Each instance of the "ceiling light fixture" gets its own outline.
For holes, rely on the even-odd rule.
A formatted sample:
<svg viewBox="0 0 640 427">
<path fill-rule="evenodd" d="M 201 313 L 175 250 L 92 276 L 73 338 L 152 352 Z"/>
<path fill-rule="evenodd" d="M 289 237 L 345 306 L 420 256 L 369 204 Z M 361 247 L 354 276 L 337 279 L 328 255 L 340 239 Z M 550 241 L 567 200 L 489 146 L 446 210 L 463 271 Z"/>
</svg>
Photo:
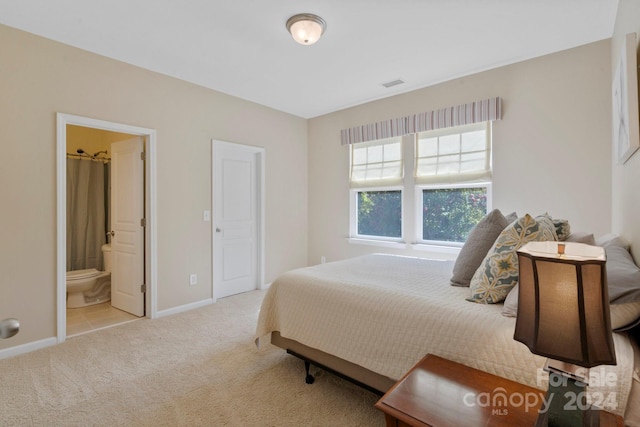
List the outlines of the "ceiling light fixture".
<svg viewBox="0 0 640 427">
<path fill-rule="evenodd" d="M 302 14 L 297 14 L 289 18 L 286 23 L 286 28 L 291 34 L 294 40 L 299 43 L 305 45 L 312 45 L 318 41 L 326 29 L 326 22 L 320 17 L 313 14 L 304 13 Z"/>
</svg>

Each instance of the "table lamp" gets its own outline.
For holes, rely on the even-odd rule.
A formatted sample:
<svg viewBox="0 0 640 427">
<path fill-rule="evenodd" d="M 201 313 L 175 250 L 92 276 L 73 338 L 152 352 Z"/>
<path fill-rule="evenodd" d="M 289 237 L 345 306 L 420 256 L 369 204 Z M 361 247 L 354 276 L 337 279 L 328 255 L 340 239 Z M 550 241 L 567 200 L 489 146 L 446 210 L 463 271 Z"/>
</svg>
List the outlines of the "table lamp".
<svg viewBox="0 0 640 427">
<path fill-rule="evenodd" d="M 518 308 L 514 339 L 525 344 L 531 352 L 548 358 L 545 368 L 549 373 L 549 385 L 544 406 L 540 411 L 536 426 L 564 427 L 599 426 L 599 409 L 587 405 L 585 393 L 589 368 L 603 364 L 616 365 L 616 360 L 610 321 L 609 303 L 605 269 L 606 256 L 603 248 L 579 243 L 539 242 L 530 242 L 517 251 L 519 267 L 519 283 Z"/>
</svg>

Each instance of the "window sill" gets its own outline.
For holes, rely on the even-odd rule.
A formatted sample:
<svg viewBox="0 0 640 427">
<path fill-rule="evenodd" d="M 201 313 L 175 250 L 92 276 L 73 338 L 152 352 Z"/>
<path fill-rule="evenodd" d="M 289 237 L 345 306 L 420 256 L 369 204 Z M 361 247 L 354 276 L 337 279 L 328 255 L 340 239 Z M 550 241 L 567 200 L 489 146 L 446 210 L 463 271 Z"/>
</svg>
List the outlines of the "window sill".
<svg viewBox="0 0 640 427">
<path fill-rule="evenodd" d="M 393 241 L 376 240 L 372 239 L 354 238 L 349 238 L 347 239 L 350 244 L 354 244 L 374 246 L 392 248 L 405 249 L 409 246 L 405 242 Z"/>
<path fill-rule="evenodd" d="M 447 246 L 428 244 L 413 244 L 409 246 L 415 250 L 422 251 L 426 251 L 440 253 L 458 255 L 462 247 L 452 246 Z"/>
<path fill-rule="evenodd" d="M 428 244 L 408 244 L 404 242 L 379 240 L 358 238 L 348 238 L 347 241 L 351 244 L 363 245 L 399 249 L 407 249 L 419 251 L 454 255 L 458 255 L 462 247 L 452 246 L 447 246 Z"/>
</svg>

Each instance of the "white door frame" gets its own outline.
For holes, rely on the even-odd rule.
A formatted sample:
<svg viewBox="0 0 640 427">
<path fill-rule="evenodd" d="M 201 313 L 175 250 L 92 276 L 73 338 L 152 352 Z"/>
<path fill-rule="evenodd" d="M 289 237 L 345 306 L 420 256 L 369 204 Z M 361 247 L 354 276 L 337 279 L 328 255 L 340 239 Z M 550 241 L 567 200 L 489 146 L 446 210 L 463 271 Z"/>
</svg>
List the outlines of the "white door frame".
<svg viewBox="0 0 640 427">
<path fill-rule="evenodd" d="M 156 190 L 157 186 L 156 175 L 156 130 L 62 113 L 57 113 L 57 272 L 56 276 L 57 288 L 57 340 L 59 344 L 66 340 L 66 155 L 67 151 L 66 134 L 66 125 L 73 125 L 129 134 L 143 136 L 145 140 L 146 165 L 145 170 L 145 213 L 146 219 L 145 242 L 145 279 L 146 283 L 145 310 L 147 318 L 157 318 L 157 223 Z"/>
<path fill-rule="evenodd" d="M 216 174 L 215 167 L 215 161 L 216 145 L 227 145 L 251 152 L 255 155 L 257 172 L 256 175 L 256 189 L 257 229 L 256 236 L 257 240 L 256 245 L 256 271 L 257 289 L 265 289 L 266 287 L 264 280 L 265 276 L 265 192 L 265 148 L 213 139 L 211 152 L 212 156 L 211 192 L 212 208 L 212 212 L 216 213 L 215 206 L 216 202 L 215 179 Z M 215 223 L 215 217 L 211 228 L 211 240 L 212 244 L 211 259 L 212 295 L 214 303 L 216 301 L 215 280 L 215 268 L 217 267 L 215 257 L 216 252 L 214 247 L 216 238 Z"/>
</svg>

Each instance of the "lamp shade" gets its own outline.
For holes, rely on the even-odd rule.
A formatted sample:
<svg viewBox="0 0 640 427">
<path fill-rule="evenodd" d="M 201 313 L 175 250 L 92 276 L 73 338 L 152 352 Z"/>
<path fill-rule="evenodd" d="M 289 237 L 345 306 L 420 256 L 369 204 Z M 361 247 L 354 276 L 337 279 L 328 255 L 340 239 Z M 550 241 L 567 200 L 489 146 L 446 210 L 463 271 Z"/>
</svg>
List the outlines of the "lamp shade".
<svg viewBox="0 0 640 427">
<path fill-rule="evenodd" d="M 519 278 L 518 309 L 514 339 L 527 345 L 532 353 L 588 368 L 599 365 L 616 363 L 611 326 L 605 268 L 606 256 L 603 248 L 578 243 L 530 242 L 518 250 Z"/>
<path fill-rule="evenodd" d="M 305 13 L 303 14 L 298 14 L 291 17 L 287 20 L 286 27 L 296 42 L 305 45 L 310 45 L 315 43 L 320 39 L 326 28 L 326 22 L 319 16 L 312 14 Z"/>
</svg>

